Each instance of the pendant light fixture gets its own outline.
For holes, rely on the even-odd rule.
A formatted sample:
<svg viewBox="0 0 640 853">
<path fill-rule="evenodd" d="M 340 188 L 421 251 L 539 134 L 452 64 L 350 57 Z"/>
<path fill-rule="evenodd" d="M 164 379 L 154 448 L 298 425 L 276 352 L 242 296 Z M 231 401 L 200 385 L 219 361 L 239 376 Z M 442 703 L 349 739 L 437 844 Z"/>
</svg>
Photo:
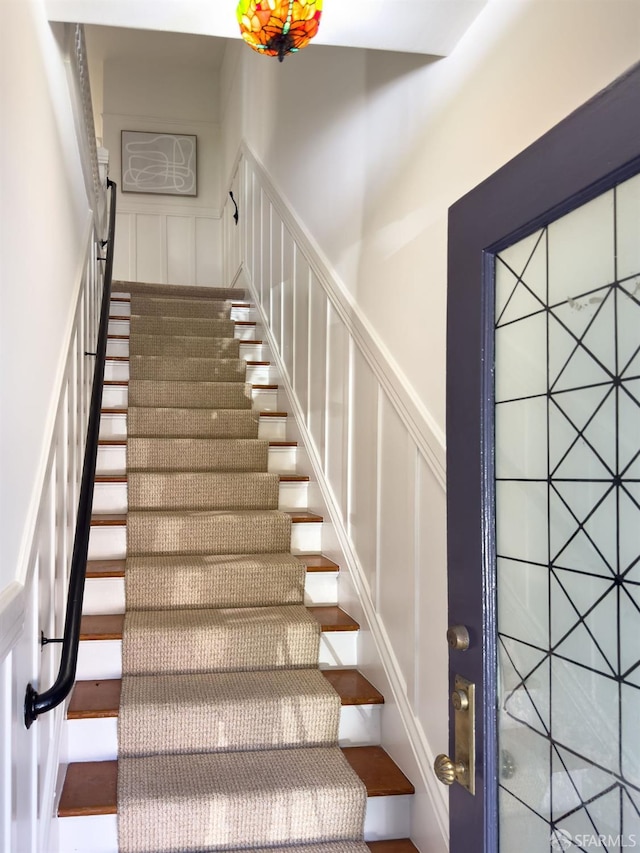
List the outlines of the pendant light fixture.
<svg viewBox="0 0 640 853">
<path fill-rule="evenodd" d="M 281 62 L 288 53 L 294 53 L 307 46 L 313 37 L 317 34 L 322 11 L 322 0 L 240 0 L 237 9 L 237 15 L 242 37 L 249 46 L 258 52 L 270 56 L 277 56 Z"/>
</svg>

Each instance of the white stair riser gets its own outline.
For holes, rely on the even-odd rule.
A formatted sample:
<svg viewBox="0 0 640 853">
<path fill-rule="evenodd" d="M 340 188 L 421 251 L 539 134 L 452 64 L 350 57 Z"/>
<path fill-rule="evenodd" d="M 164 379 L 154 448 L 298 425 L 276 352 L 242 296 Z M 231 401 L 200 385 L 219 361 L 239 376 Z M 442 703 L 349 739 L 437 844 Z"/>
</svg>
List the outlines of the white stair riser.
<svg viewBox="0 0 640 853">
<path fill-rule="evenodd" d="M 60 844 L 60 853 L 118 853 L 117 832 L 117 818 L 114 814 L 97 816 L 65 818 L 57 818 Z M 371 841 L 407 837 L 410 833 L 410 810 L 412 797 L 406 795 L 386 797 L 371 797 L 367 799 L 364 829 L 365 841 Z"/>
<path fill-rule="evenodd" d="M 79 647 L 76 680 L 94 680 L 120 678 L 122 674 L 121 665 L 122 644 L 120 640 L 81 640 Z M 321 667 L 356 667 L 357 661 L 358 631 L 328 631 L 321 634 L 319 661 Z"/>
<path fill-rule="evenodd" d="M 125 382 L 129 380 L 129 366 L 128 362 L 118 362 L 107 359 L 105 363 L 104 381 L 114 381 Z"/>
<path fill-rule="evenodd" d="M 106 513 L 126 513 L 128 505 L 127 483 L 105 483 L 97 482 L 94 487 L 92 510 L 93 514 Z M 307 497 L 308 491 L 308 482 L 284 482 L 280 483 L 278 508 L 284 511 L 307 508 L 308 503 Z"/>
<path fill-rule="evenodd" d="M 124 559 L 126 555 L 126 526 L 92 526 L 90 533 L 88 553 L 88 560 Z M 296 554 L 311 553 L 320 553 L 322 549 L 322 523 L 294 523 L 292 526 L 291 551 Z"/>
<path fill-rule="evenodd" d="M 107 414 L 103 413 L 101 416 L 99 437 L 102 439 L 126 439 L 127 435 L 127 421 L 125 413 L 119 414 Z M 258 437 L 268 440 L 281 441 L 286 439 L 286 418 L 271 417 L 267 418 L 261 418 L 259 424 Z M 254 409 L 258 410 L 259 407 L 254 402 Z"/>
<path fill-rule="evenodd" d="M 274 368 L 270 365 L 247 365 L 246 372 L 246 382 L 250 384 L 277 384 L 277 376 Z M 103 390 L 103 406 L 108 407 L 127 405 L 128 393 L 127 385 L 120 386 L 105 386 Z M 115 352 L 116 344 L 119 347 L 122 342 L 116 341 L 109 341 L 107 351 L 108 355 L 128 355 L 128 353 Z M 106 366 L 105 369 L 105 379 L 112 381 L 119 381 L 126 382 L 128 377 L 122 375 L 116 379 L 111 379 L 106 374 Z"/>
<path fill-rule="evenodd" d="M 112 298 L 110 302 L 110 316 L 127 317 L 131 317 L 131 306 L 129 300 L 119 300 L 116 295 L 112 293 Z M 231 318 L 237 320 L 252 320 L 256 319 L 256 311 L 250 304 L 243 307 L 236 305 L 231 307 Z M 235 300 L 225 300 L 229 305 Z M 244 300 L 238 300 L 239 303 Z"/>
<path fill-rule="evenodd" d="M 117 759 L 117 717 L 107 718 L 70 720 L 65 721 L 65 746 L 60 757 L 63 763 L 112 760 Z M 339 727 L 339 742 L 341 746 L 361 746 L 378 744 L 380 739 L 380 721 L 381 705 L 342 706 Z"/>
<path fill-rule="evenodd" d="M 278 396 L 277 389 L 272 390 L 268 389 L 253 388 L 251 396 L 252 398 L 252 409 L 260 411 L 277 411 L 278 407 Z M 126 408 L 128 404 L 128 388 L 125 384 L 121 386 L 104 386 L 103 392 L 102 404 L 103 408 Z M 247 380 L 251 384 L 252 380 Z"/>
<path fill-rule="evenodd" d="M 122 316 L 131 317 L 131 308 L 129 298 L 122 300 L 118 299 L 118 295 L 114 290 L 111 295 L 109 316 Z"/>
<path fill-rule="evenodd" d="M 83 602 L 83 615 L 105 615 L 125 612 L 124 578 L 86 578 Z M 307 572 L 305 579 L 305 605 L 337 605 L 337 588 L 338 572 L 333 572 Z"/>
<path fill-rule="evenodd" d="M 96 470 L 98 475 L 109 475 L 126 474 L 126 445 L 121 446 L 102 446 L 98 448 Z M 289 474 L 295 473 L 297 469 L 297 461 L 298 449 L 295 445 L 291 447 L 270 447 L 268 454 L 268 473 Z"/>
<path fill-rule="evenodd" d="M 269 361 L 269 354 L 267 348 L 264 344 L 253 343 L 250 339 L 246 341 L 241 341 L 239 356 L 248 361 Z M 129 365 L 128 361 L 123 362 L 115 361 L 107 357 L 105 364 L 105 370 L 104 379 L 108 381 L 121 381 L 126 382 L 129 378 Z"/>
<path fill-rule="evenodd" d="M 120 357 L 129 357 L 129 343 L 128 339 L 108 339 L 106 354 L 107 358 Z M 257 327 L 254 325 L 242 325 L 236 324 L 234 331 L 234 338 L 241 341 L 252 341 L 258 339 L 256 331 Z M 109 334 L 121 334 L 115 330 Z M 241 350 L 244 350 L 244 345 L 241 345 Z M 242 357 L 246 357 L 244 352 Z"/>
</svg>

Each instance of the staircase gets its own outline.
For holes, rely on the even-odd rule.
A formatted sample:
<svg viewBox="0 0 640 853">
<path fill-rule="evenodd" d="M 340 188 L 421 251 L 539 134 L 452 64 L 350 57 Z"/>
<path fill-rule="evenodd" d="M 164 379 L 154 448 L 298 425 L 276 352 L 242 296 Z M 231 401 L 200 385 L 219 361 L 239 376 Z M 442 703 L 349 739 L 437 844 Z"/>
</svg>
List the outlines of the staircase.
<svg viewBox="0 0 640 853">
<path fill-rule="evenodd" d="M 286 820 L 306 825 L 293 845 L 275 834 L 256 844 L 249 830 L 190 847 L 181 841 L 160 848 L 182 817 L 166 803 L 152 821 L 162 841 L 118 840 L 118 825 L 135 825 L 147 802 L 122 806 L 128 769 L 148 761 L 151 775 L 179 801 L 182 795 L 171 779 L 176 761 L 187 759 L 175 775 L 191 772 L 199 763 L 220 780 L 218 795 L 227 806 L 240 783 L 223 779 L 246 760 L 248 781 L 241 795 L 256 800 L 240 823 L 247 826 L 262 807 L 273 813 L 277 803 L 293 801 L 294 776 L 306 774 L 304 785 L 317 785 L 316 803 L 325 787 L 322 768 L 328 764 L 344 775 L 356 801 L 361 787 L 364 806 L 364 838 L 369 848 L 380 853 L 410 853 L 416 849 L 408 839 L 413 786 L 379 745 L 383 695 L 357 671 L 358 623 L 337 606 L 338 565 L 322 554 L 324 518 L 307 510 L 308 477 L 298 472 L 305 451 L 288 437 L 288 414 L 278 409 L 278 385 L 251 309 L 241 291 L 114 283 L 95 491 L 76 686 L 68 708 L 63 757 L 66 773 L 58 810 L 59 853 L 115 853 L 119 850 L 136 851 L 282 848 L 332 853 L 366 850 L 363 843 L 331 835 L 326 812 L 333 812 L 338 824 L 346 807 L 319 807 L 317 835 L 304 836 L 311 819 L 288 814 Z M 301 579 L 299 595 L 293 582 L 278 581 L 286 597 L 275 607 L 245 599 L 253 583 L 244 583 L 242 612 L 228 583 L 210 583 L 200 564 L 230 560 L 207 553 L 172 557 L 170 544 L 157 542 L 154 518 L 162 531 L 174 502 L 188 509 L 180 530 L 193 524 L 197 543 L 208 535 L 201 526 L 218 523 L 228 508 L 214 503 L 227 487 L 235 489 L 234 475 L 227 472 L 228 447 L 218 439 L 208 439 L 211 418 L 222 424 L 227 410 L 198 408 L 186 429 L 184 404 L 194 387 L 219 385 L 207 380 L 219 370 L 236 371 L 233 360 L 211 355 L 210 330 L 219 322 L 201 319 L 205 302 L 212 317 L 213 300 L 225 300 L 224 313 L 231 318 L 232 350 L 239 353 L 242 374 L 235 383 L 225 373 L 225 393 L 236 385 L 248 399 L 241 417 L 255 422 L 257 440 L 240 438 L 251 502 L 276 484 L 275 506 L 259 509 L 248 530 L 259 525 L 256 519 L 276 516 L 290 533 L 288 555 L 252 555 L 243 572 L 269 573 L 274 562 Z M 131 650 L 148 643 L 151 659 L 160 643 L 150 643 L 149 611 L 166 621 L 165 604 L 154 604 L 158 595 L 162 603 L 177 597 L 179 612 L 199 621 L 197 614 L 221 614 L 250 613 L 256 639 L 248 644 L 246 663 L 223 664 L 214 685 L 244 682 L 242 670 L 251 670 L 244 725 L 250 729 L 248 746 L 228 744 L 217 728 L 218 711 L 201 718 L 196 733 L 205 743 L 194 747 L 179 722 L 168 722 L 176 708 L 188 718 L 200 712 L 189 706 L 190 691 L 202 696 L 202 655 L 216 657 L 216 641 L 204 645 L 177 666 L 172 657 L 181 654 L 178 642 L 161 653 L 172 658 L 165 682 L 181 678 L 168 711 L 149 718 L 147 725 L 152 738 L 170 732 L 173 746 L 149 746 L 146 754 L 118 755 L 118 745 L 136 741 L 138 724 L 123 698 L 150 676 Z M 288 620 L 292 613 L 310 637 L 317 633 L 318 674 L 314 662 L 293 662 L 293 676 L 309 679 L 319 699 L 337 704 L 337 747 L 318 734 L 311 744 L 292 742 L 287 732 L 275 752 L 258 731 L 268 710 L 267 690 L 280 694 L 290 689 L 281 664 L 255 662 L 262 636 L 272 628 L 272 610 Z M 174 439 L 154 438 L 145 420 L 160 413 L 167 435 L 200 436 L 195 443 L 207 445 L 207 460 L 191 459 L 190 438 L 172 445 L 167 463 L 166 446 Z M 149 392 L 142 377 L 162 363 L 162 394 L 168 388 L 175 401 L 159 410 L 143 398 Z M 153 356 L 128 352 L 132 300 L 138 337 Z M 281 776 L 278 794 L 261 793 L 259 774 Z M 186 562 L 187 579 L 174 584 L 171 561 Z M 205 800 L 188 808 L 218 815 L 222 808 Z M 195 370 L 193 382 L 179 383 L 184 359 Z M 231 654 L 237 657 L 242 640 L 235 622 Z M 123 633 L 125 629 L 125 565 L 127 569 L 127 613 L 123 678 Z M 137 400 L 128 414 L 131 369 Z M 155 574 L 155 564 L 165 562 L 170 574 Z M 145 467 L 142 477 L 133 458 L 141 458 Z M 254 452 L 265 456 L 259 463 L 250 458 Z M 290 638 L 293 629 L 287 621 L 284 634 Z M 160 324 L 164 342 L 155 338 Z"/>
</svg>

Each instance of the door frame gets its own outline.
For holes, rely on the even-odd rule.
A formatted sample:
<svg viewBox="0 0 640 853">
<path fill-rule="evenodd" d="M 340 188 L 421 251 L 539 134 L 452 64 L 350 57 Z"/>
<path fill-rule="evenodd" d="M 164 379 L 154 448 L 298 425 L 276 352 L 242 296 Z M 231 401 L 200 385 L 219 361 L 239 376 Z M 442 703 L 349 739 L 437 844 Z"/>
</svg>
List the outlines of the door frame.
<svg viewBox="0 0 640 853">
<path fill-rule="evenodd" d="M 447 326 L 447 470 L 449 625 L 462 624 L 470 627 L 470 645 L 466 651 L 449 651 L 450 694 L 455 672 L 476 684 L 476 793 L 473 797 L 457 783 L 450 790 L 450 853 L 474 850 L 483 853 L 498 853 L 497 779 L 498 775 L 497 734 L 496 580 L 495 576 L 493 402 L 494 257 L 497 252 L 597 196 L 640 170 L 640 63 L 569 116 L 455 204 L 449 210 Z M 450 724 L 450 751 L 454 747 Z M 490 105 L 484 115 L 491 121 Z"/>
</svg>

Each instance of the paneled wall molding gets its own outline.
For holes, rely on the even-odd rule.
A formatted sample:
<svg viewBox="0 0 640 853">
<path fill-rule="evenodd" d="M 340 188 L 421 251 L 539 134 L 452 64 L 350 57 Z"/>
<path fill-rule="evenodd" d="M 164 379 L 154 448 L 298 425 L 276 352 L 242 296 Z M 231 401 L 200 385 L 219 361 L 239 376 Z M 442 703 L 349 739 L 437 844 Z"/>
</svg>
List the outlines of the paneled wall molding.
<svg viewBox="0 0 640 853">
<path fill-rule="evenodd" d="M 208 215 L 201 209 L 187 209 L 183 207 L 144 205 L 122 203 L 121 195 L 117 215 L 117 234 L 114 277 L 121 280 L 150 281 L 161 283 L 206 286 L 215 286 L 221 283 L 221 242 L 222 224 L 220 211 L 211 208 L 213 215 Z"/>
<path fill-rule="evenodd" d="M 445 556 L 444 521 L 446 512 L 444 440 L 427 412 L 420 406 L 399 369 L 292 210 L 248 148 L 244 145 L 229 182 L 240 204 L 240 228 L 231 223 L 232 205 L 227 203 L 223 220 L 225 224 L 226 285 L 239 268 L 256 304 L 283 395 L 280 405 L 295 416 L 296 436 L 304 445 L 315 488 L 311 508 L 326 515 L 330 554 L 341 564 L 339 602 L 361 622 L 366 640 L 366 666 L 381 679 L 393 707 L 384 745 L 404 759 L 418 787 L 423 804 L 415 828 L 439 852 L 448 846 L 448 798 L 432 773 L 433 745 L 445 741 L 446 697 L 446 611 L 424 620 L 425 602 L 436 596 L 444 598 L 441 579 Z"/>
<path fill-rule="evenodd" d="M 25 589 L 23 584 L 17 581 L 13 581 L 0 592 L 0 624 L 2 628 L 0 635 L 0 663 L 14 646 L 23 628 L 25 613 Z"/>
<path fill-rule="evenodd" d="M 69 355 L 75 329 L 78 323 L 79 306 L 86 284 L 86 273 L 94 243 L 92 236 L 93 228 L 92 213 L 86 217 L 83 242 L 86 248 L 84 254 L 78 260 L 72 303 L 73 309 L 68 317 L 66 329 L 62 330 L 61 339 L 67 343 L 61 350 L 61 355 L 56 372 L 53 386 L 56 390 L 56 395 L 52 400 L 43 432 L 45 438 L 37 471 L 38 471 L 27 517 L 16 572 L 16 580 L 26 586 L 32 559 L 32 551 L 35 546 L 35 534 L 37 527 L 39 511 L 54 441 L 56 427 L 59 414 L 60 402 L 67 378 Z"/>
<path fill-rule="evenodd" d="M 111 118 L 115 120 L 125 120 L 135 124 L 135 127 L 127 128 L 128 129 L 145 131 L 149 129 L 154 130 L 169 127 L 179 128 L 185 130 L 192 128 L 220 128 L 220 122 L 216 121 L 211 121 L 194 118 L 176 119 L 165 117 L 124 113 L 102 112 L 103 118 Z"/>
<path fill-rule="evenodd" d="M 366 621 L 390 685 L 426 790 L 430 798 L 442 837 L 448 840 L 449 830 L 448 802 L 445 788 L 438 782 L 432 770 L 435 754 L 429 743 L 424 731 L 411 706 L 407 694 L 407 686 L 391 641 L 379 612 L 375 606 L 362 564 L 345 527 L 337 499 L 325 475 L 323 465 L 313 438 L 306 425 L 306 415 L 288 378 L 286 368 L 280 355 L 278 343 L 271 332 L 269 319 L 260 302 L 255 284 L 245 270 L 243 270 L 261 319 L 266 340 L 277 364 L 280 383 L 283 387 L 303 440 L 326 510 L 330 518 L 336 538 L 362 607 Z"/>
<path fill-rule="evenodd" d="M 420 401 L 409 382 L 386 346 L 372 327 L 320 248 L 297 217 L 291 205 L 269 176 L 265 168 L 244 140 L 241 146 L 241 153 L 259 176 L 261 186 L 302 252 L 326 293 L 331 303 L 342 320 L 407 428 L 443 490 L 446 488 L 446 448 L 444 434 L 424 405 Z"/>
<path fill-rule="evenodd" d="M 220 219 L 223 213 L 219 208 L 199 206 L 192 204 L 176 204 L 166 203 L 167 197 L 163 196 L 161 204 L 159 204 L 156 196 L 154 200 L 147 200 L 138 196 L 132 197 L 123 192 L 118 198 L 118 213 L 139 214 L 152 214 L 168 216 L 203 217 L 213 219 Z"/>
<path fill-rule="evenodd" d="M 24 721 L 24 696 L 28 682 L 44 690 L 52 685 L 59 667 L 60 647 L 54 643 L 41 648 L 40 631 L 50 638 L 62 636 L 65 606 L 93 376 L 93 360 L 84 353 L 94 351 L 97 338 L 103 271 L 97 259 L 99 244 L 91 211 L 88 215 L 67 322 L 60 330 L 61 354 L 52 385 L 53 390 L 42 431 L 42 445 L 13 580 L 0 593 L 0 721 L 4 742 L 0 754 L 0 811 L 0 848 L 41 853 L 56 848 L 52 833 L 54 809 L 65 708 L 64 703 L 27 730 Z"/>
</svg>

